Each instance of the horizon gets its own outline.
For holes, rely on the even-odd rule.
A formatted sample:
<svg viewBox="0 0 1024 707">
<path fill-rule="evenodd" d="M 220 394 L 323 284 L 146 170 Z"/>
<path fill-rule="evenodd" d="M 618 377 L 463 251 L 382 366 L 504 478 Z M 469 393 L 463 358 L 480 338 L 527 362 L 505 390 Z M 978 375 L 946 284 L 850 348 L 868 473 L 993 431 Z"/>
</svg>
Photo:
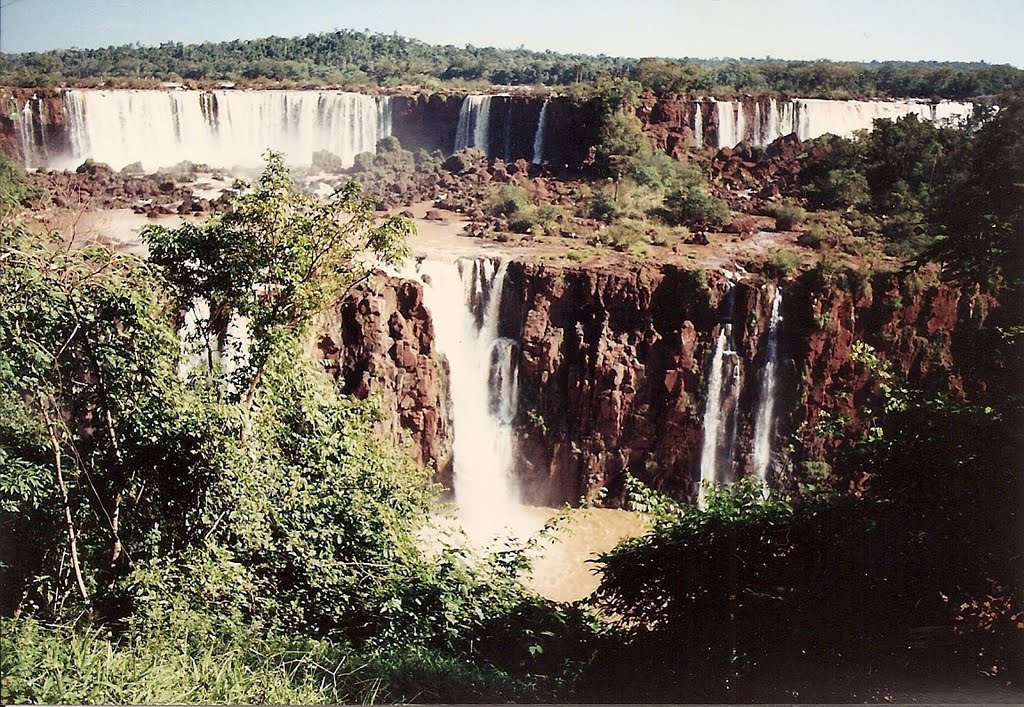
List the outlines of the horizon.
<svg viewBox="0 0 1024 707">
<path fill-rule="evenodd" d="M 551 7 L 538 0 L 522 0 L 514 12 L 453 0 L 424 7 L 410 0 L 390 0 L 372 6 L 339 7 L 327 0 L 305 0 L 285 9 L 264 0 L 242 3 L 230 0 L 210 8 L 195 0 L 182 0 L 170 8 L 162 3 L 128 3 L 123 0 L 52 0 L 42 12 L 39 0 L 7 0 L 0 5 L 0 52 L 11 54 L 134 45 L 154 47 L 167 42 L 195 44 L 253 40 L 270 37 L 289 38 L 343 31 L 396 35 L 433 45 L 524 50 L 632 59 L 647 57 L 711 60 L 733 58 L 847 62 L 943 62 L 1004 64 L 1024 68 L 1024 45 L 1017 40 L 1024 27 L 1024 4 L 1013 0 L 915 0 L 897 5 L 883 0 L 861 0 L 856 7 L 828 8 L 813 0 L 778 0 L 769 8 L 753 0 L 695 0 L 685 5 L 656 0 L 634 3 L 635 11 L 624 19 L 618 6 L 604 0 L 587 4 L 572 0 Z M 546 10 L 548 22 L 529 24 L 538 14 L 529 10 Z M 453 10 L 464 20 L 456 25 L 446 20 Z M 209 18 L 206 22 L 181 24 L 183 19 Z M 804 41 L 787 43 L 793 35 L 800 35 Z M 888 22 L 869 21 L 887 15 Z M 724 26 L 724 33 L 706 31 Z M 338 24 L 342 12 L 349 22 Z"/>
</svg>

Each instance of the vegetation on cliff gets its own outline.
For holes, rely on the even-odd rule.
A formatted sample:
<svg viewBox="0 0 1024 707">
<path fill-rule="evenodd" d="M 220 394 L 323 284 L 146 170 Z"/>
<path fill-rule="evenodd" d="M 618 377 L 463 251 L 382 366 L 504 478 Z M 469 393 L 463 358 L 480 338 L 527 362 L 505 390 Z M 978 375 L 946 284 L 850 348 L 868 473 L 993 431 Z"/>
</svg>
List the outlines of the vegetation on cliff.
<svg viewBox="0 0 1024 707">
<path fill-rule="evenodd" d="M 165 43 L 156 47 L 126 46 L 0 55 L 0 82 L 32 87 L 57 85 L 66 82 L 86 85 L 107 81 L 130 85 L 153 81 L 215 82 L 224 80 L 297 86 L 338 85 L 357 87 L 413 85 L 435 88 L 445 85 L 483 89 L 491 85 L 558 86 L 594 82 L 600 77 L 633 79 L 662 96 L 696 92 L 704 94 L 773 93 L 841 98 L 878 97 L 962 98 L 1024 89 L 1024 72 L 1008 65 L 946 62 L 872 62 L 790 61 L 774 59 L 630 59 L 526 50 L 432 45 L 398 36 L 347 30 L 292 38 L 272 37 L 252 40 L 197 44 Z"/>
</svg>

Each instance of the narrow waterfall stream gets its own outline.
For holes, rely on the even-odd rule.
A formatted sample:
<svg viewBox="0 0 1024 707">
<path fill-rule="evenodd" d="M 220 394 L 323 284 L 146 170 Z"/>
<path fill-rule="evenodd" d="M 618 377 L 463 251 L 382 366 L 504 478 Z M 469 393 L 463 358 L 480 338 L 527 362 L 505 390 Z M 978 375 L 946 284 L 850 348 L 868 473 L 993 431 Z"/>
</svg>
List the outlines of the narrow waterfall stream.
<svg viewBox="0 0 1024 707">
<path fill-rule="evenodd" d="M 742 368 L 740 358 L 735 349 L 733 326 L 735 288 L 731 288 L 726 296 L 727 312 L 720 325 L 720 329 L 711 363 L 703 421 L 703 440 L 700 467 L 700 487 L 698 491 L 698 502 L 703 503 L 706 485 L 735 481 L 735 452 L 739 413 L 738 407 L 742 382 Z M 739 274 L 726 272 L 729 279 L 734 282 L 740 278 Z"/>
<path fill-rule="evenodd" d="M 753 464 L 755 473 L 762 482 L 766 481 L 771 462 L 772 443 L 774 435 L 775 415 L 775 404 L 778 370 L 778 338 L 781 321 L 782 288 L 778 287 L 772 303 L 761 382 L 761 390 L 754 430 L 754 441 Z"/>
<path fill-rule="evenodd" d="M 694 133 L 694 147 L 698 149 L 702 148 L 704 144 L 703 116 L 701 104 L 698 100 L 696 104 L 694 114 L 694 125 L 693 129 Z"/>
<path fill-rule="evenodd" d="M 512 472 L 515 449 L 513 429 L 518 392 L 517 343 L 499 335 L 500 306 L 507 266 L 488 259 L 461 259 L 457 261 L 423 260 L 416 264 L 414 273 L 406 273 L 424 282 L 424 303 L 432 313 L 437 350 L 447 358 L 454 437 L 454 496 L 464 528 L 471 537 L 483 539 L 516 522 L 521 512 L 518 491 Z"/>
<path fill-rule="evenodd" d="M 547 128 L 549 101 L 545 100 L 542 106 L 539 116 L 533 144 L 533 152 L 532 163 L 539 164 L 543 162 L 544 158 L 545 135 Z"/>
<path fill-rule="evenodd" d="M 727 325 L 722 324 L 712 362 L 711 372 L 708 381 L 708 390 L 703 421 L 703 442 L 700 465 L 701 481 L 698 498 L 702 500 L 705 493 L 705 485 L 718 482 L 717 468 L 719 441 L 721 422 L 721 397 L 724 362 L 726 355 L 728 339 Z"/>
</svg>

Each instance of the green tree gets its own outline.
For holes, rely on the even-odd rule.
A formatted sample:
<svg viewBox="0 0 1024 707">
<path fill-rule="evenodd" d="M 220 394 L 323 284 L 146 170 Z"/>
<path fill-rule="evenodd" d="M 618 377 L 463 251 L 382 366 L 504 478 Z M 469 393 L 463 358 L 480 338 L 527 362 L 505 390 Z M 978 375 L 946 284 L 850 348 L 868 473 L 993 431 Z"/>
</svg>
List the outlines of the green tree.
<svg viewBox="0 0 1024 707">
<path fill-rule="evenodd" d="M 393 216 L 376 225 L 373 199 L 361 196 L 357 182 L 350 181 L 325 200 L 297 192 L 279 153 L 269 152 L 266 169 L 252 190 L 238 198 L 227 215 L 201 225 L 186 224 L 174 230 L 151 225 L 142 234 L 150 245 L 152 261 L 161 267 L 182 311 L 205 299 L 213 312 L 245 318 L 253 340 L 247 357 L 235 371 L 235 388 L 241 392 L 247 410 L 252 408 L 265 366 L 277 347 L 296 340 L 307 329 L 313 316 L 340 297 L 351 285 L 366 278 L 377 264 L 396 264 L 406 255 L 405 238 L 412 230 L 409 220 Z M 205 321 L 207 339 L 216 334 L 217 316 Z"/>
</svg>

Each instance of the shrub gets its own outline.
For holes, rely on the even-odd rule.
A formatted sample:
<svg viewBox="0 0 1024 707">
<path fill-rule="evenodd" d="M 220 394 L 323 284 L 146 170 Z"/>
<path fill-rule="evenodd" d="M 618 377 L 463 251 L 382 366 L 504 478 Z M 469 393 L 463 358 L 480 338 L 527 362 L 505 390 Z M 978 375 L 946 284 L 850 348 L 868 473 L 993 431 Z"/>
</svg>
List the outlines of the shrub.
<svg viewBox="0 0 1024 707">
<path fill-rule="evenodd" d="M 802 246 L 818 249 L 822 247 L 826 235 L 823 228 L 818 224 L 812 224 L 809 228 L 800 234 L 797 239 L 797 243 Z"/>
<path fill-rule="evenodd" d="M 662 217 L 669 225 L 708 226 L 720 226 L 729 222 L 730 212 L 725 202 L 710 195 L 702 186 L 692 185 L 671 190 L 665 197 L 664 205 L 660 212 Z"/>
<path fill-rule="evenodd" d="M 828 208 L 845 208 L 851 206 L 859 206 L 870 202 L 870 191 L 868 181 L 864 174 L 856 169 L 835 169 L 828 172 L 825 178 L 819 186 L 815 195 L 818 203 Z"/>
<path fill-rule="evenodd" d="M 800 256 L 791 250 L 783 249 L 775 249 L 770 254 L 764 264 L 763 269 L 764 273 L 769 277 L 777 279 L 785 279 L 793 276 L 799 269 L 802 263 Z"/>
<path fill-rule="evenodd" d="M 772 211 L 776 221 L 776 229 L 783 231 L 790 231 L 805 221 L 807 214 L 804 208 L 791 204 L 776 206 Z"/>
<path fill-rule="evenodd" d="M 521 187 L 510 185 L 504 185 L 491 192 L 484 205 L 486 211 L 493 216 L 503 216 L 510 217 L 530 207 L 527 192 Z"/>
<path fill-rule="evenodd" d="M 622 213 L 622 209 L 616 200 L 603 189 L 594 194 L 592 198 L 589 202 L 587 214 L 592 218 L 598 219 L 612 225 Z"/>
</svg>

